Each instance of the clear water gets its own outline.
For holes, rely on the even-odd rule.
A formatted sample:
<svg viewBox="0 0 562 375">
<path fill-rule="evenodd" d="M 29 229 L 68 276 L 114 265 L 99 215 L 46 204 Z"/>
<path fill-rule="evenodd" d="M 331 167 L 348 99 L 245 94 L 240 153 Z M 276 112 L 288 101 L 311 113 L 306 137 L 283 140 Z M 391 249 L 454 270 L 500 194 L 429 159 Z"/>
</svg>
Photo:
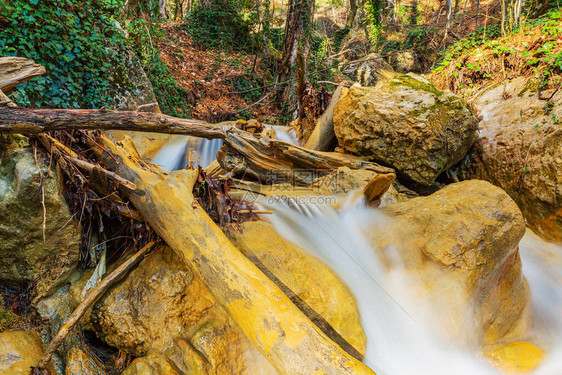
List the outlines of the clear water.
<svg viewBox="0 0 562 375">
<path fill-rule="evenodd" d="M 427 320 L 427 306 L 411 303 L 414 299 L 406 294 L 404 285 L 411 282 L 399 268 L 391 272 L 386 271 L 372 247 L 363 237 L 362 228 L 366 225 L 371 228 L 390 219 L 377 210 L 368 208 L 361 202 L 346 205 L 337 212 L 330 206 L 291 207 L 282 203 L 271 204 L 264 201 L 262 205 L 275 211 L 275 215 L 268 215 L 268 219 L 283 237 L 301 246 L 330 266 L 356 297 L 362 325 L 367 337 L 367 350 L 365 362 L 380 375 L 425 374 L 496 375 L 500 373 L 480 356 L 468 334 L 464 342 L 449 342 L 438 327 L 431 324 L 446 318 L 447 306 L 432 310 L 432 323 Z M 531 287 L 536 318 L 541 322 L 542 327 L 537 328 L 540 339 L 532 340 L 550 348 L 548 359 L 536 370 L 535 374 L 562 375 L 561 337 L 562 331 L 562 272 L 561 263 L 554 264 L 550 258 L 562 256 L 562 247 L 546 243 L 528 233 L 521 243 L 524 271 Z M 547 258 L 545 252 L 551 254 Z"/>
</svg>

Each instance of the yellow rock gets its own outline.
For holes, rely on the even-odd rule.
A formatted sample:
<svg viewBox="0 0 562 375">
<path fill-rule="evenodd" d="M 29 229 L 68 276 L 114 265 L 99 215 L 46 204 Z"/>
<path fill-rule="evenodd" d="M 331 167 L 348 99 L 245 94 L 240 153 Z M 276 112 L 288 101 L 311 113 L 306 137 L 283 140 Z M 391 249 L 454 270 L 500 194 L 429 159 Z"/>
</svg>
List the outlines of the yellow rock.
<svg viewBox="0 0 562 375">
<path fill-rule="evenodd" d="M 326 265 L 297 246 L 283 239 L 268 223 L 261 221 L 245 222 L 241 227 L 241 231 L 233 230 L 228 234 L 234 244 L 264 272 L 269 275 L 273 274 L 275 282 L 289 289 L 294 295 L 289 297 L 319 326 L 327 323 L 346 341 L 362 355 L 364 355 L 366 346 L 366 337 L 360 324 L 359 315 L 354 298 L 348 289 Z M 330 337 L 344 347 L 345 343 L 338 342 L 338 338 Z"/>
<path fill-rule="evenodd" d="M 439 326 L 446 335 L 454 340 L 472 335 L 472 344 L 485 346 L 519 339 L 524 336 L 531 321 L 529 305 L 529 287 L 521 272 L 521 261 L 517 245 L 525 232 L 524 220 L 515 202 L 501 189 L 481 180 L 471 180 L 450 185 L 429 196 L 390 205 L 382 210 L 394 218 L 364 233 L 375 247 L 385 254 L 394 248 L 411 280 L 411 295 L 417 297 L 428 309 L 427 316 L 431 322 L 432 311 L 448 313 L 439 319 Z M 396 261 L 391 257 L 384 258 L 391 269 Z"/>
<path fill-rule="evenodd" d="M 0 375 L 29 375 L 31 366 L 36 366 L 43 354 L 42 343 L 36 332 L 30 331 L 5 331 L 0 334 Z M 51 373 L 55 373 L 50 364 L 49 369 Z"/>
<path fill-rule="evenodd" d="M 492 350 L 486 351 L 485 354 L 499 369 L 503 370 L 507 373 L 514 373 L 516 374 L 527 373 L 533 370 L 541 364 L 545 357 L 545 353 L 543 349 L 531 343 L 524 341 L 515 341 L 498 347 Z"/>
</svg>

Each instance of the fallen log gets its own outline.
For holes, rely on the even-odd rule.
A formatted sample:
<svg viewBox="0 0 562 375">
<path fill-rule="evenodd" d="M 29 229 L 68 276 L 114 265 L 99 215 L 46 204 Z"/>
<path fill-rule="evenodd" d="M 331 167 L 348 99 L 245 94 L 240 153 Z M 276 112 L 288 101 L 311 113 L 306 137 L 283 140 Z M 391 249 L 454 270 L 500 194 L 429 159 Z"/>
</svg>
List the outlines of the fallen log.
<svg viewBox="0 0 562 375">
<path fill-rule="evenodd" d="M 45 73 L 45 68 L 29 59 L 20 57 L 11 56 L 9 57 L 0 57 L 0 91 L 2 91 L 6 94 L 10 94 L 15 87 L 16 86 L 29 80 Z"/>
<path fill-rule="evenodd" d="M 0 106 L 0 133 L 12 133 L 28 135 L 47 131 L 80 129 L 85 130 L 122 130 L 151 132 L 171 134 L 181 134 L 210 139 L 227 137 L 225 131 L 218 127 L 200 120 L 182 119 L 158 113 L 123 111 L 95 110 L 36 109 L 32 109 L 16 107 Z"/>
<path fill-rule="evenodd" d="M 333 170 L 344 166 L 353 169 L 365 169 L 374 171 L 381 174 L 394 174 L 394 170 L 383 166 L 348 155 L 334 152 L 323 152 L 311 150 L 284 142 L 272 139 L 261 134 L 255 135 L 231 128 L 227 133 L 227 138 L 223 140 L 223 145 L 217 154 L 217 160 L 222 168 L 236 176 L 247 175 L 259 180 L 263 184 L 288 182 L 294 185 L 310 185 L 317 178 L 329 173 Z"/>
<path fill-rule="evenodd" d="M 102 135 L 98 141 L 113 154 L 117 161 L 104 154 L 104 163 L 118 174 L 137 185 L 136 191 L 124 190 L 133 204 L 155 231 L 166 241 L 197 277 L 201 279 L 232 318 L 262 353 L 276 368 L 280 373 L 289 375 L 322 373 L 329 374 L 375 374 L 372 370 L 351 356 L 332 341 L 299 310 L 281 290 L 235 247 L 194 198 L 192 191 L 198 175 L 198 170 L 186 170 L 164 173 L 149 166 L 141 167 L 140 161 L 128 155 Z"/>
</svg>

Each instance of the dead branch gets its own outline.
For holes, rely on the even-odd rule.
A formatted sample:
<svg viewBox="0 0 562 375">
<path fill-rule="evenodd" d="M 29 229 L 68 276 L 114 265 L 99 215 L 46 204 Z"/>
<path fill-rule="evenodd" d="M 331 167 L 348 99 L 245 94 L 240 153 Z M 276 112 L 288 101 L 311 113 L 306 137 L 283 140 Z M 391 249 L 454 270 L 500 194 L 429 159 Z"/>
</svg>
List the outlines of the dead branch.
<svg viewBox="0 0 562 375">
<path fill-rule="evenodd" d="M 90 163 L 73 157 L 67 157 L 65 158 L 78 167 L 87 171 L 91 173 L 94 169 L 103 174 L 108 178 L 113 180 L 117 182 L 121 185 L 129 189 L 134 190 L 137 188 L 135 184 L 129 181 L 124 179 L 118 175 L 113 172 L 105 170 L 99 166 Z"/>
<path fill-rule="evenodd" d="M 37 371 L 44 371 L 56 349 L 60 346 L 65 338 L 83 315 L 115 282 L 119 280 L 148 254 L 155 246 L 155 242 L 151 241 L 104 278 L 100 282 L 99 284 L 92 288 L 84 299 L 72 313 L 64 322 L 54 338 L 50 342 L 36 368 L 32 368 L 31 373 L 32 375 Z"/>
<path fill-rule="evenodd" d="M 4 107 L 0 106 L 0 133 L 35 134 L 47 131 L 80 129 L 91 130 L 119 130 L 151 132 L 173 134 L 182 134 L 210 139 L 219 138 L 225 138 L 225 132 L 220 128 L 199 120 L 177 118 L 163 114 L 142 112 L 97 110 L 34 109 Z"/>
<path fill-rule="evenodd" d="M 394 174 L 394 170 L 383 166 L 348 155 L 337 153 L 315 151 L 280 141 L 271 139 L 262 135 L 254 135 L 236 129 L 232 129 L 227 132 L 228 135 L 217 155 L 217 160 L 223 169 L 227 171 L 234 171 L 235 175 L 246 173 L 264 183 L 274 183 L 287 182 L 298 185 L 310 185 L 318 175 L 326 174 L 337 168 L 344 166 L 354 169 L 367 169 L 383 174 Z"/>
<path fill-rule="evenodd" d="M 29 59 L 20 57 L 0 57 L 0 90 L 7 94 L 11 93 L 16 86 L 29 80 L 45 73 L 45 68 Z"/>
<path fill-rule="evenodd" d="M 186 170 L 164 173 L 158 169 L 139 165 L 140 161 L 128 154 L 101 135 L 98 141 L 116 156 L 118 163 L 106 156 L 104 162 L 124 178 L 134 181 L 139 190 L 124 192 L 150 225 L 168 244 L 191 270 L 208 288 L 237 324 L 281 374 L 327 373 L 348 374 L 375 374 L 368 367 L 351 356 L 331 340 L 292 303 L 290 299 L 247 258 L 238 250 L 195 200 L 192 192 L 199 174 L 199 170 Z"/>
</svg>

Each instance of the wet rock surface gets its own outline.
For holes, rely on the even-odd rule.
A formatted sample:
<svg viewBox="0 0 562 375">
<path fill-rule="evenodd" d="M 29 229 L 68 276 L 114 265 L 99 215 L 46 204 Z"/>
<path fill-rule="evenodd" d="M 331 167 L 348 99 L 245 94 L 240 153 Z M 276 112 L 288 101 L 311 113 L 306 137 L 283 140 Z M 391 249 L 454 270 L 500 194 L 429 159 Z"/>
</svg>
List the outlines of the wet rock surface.
<svg viewBox="0 0 562 375">
<path fill-rule="evenodd" d="M 485 90 L 473 101 L 482 118 L 479 127 L 479 136 L 469 157 L 464 177 L 484 179 L 502 188 L 516 201 L 525 217 L 528 226 L 545 238 L 556 241 L 562 241 L 562 127 L 560 122 L 562 118 L 562 90 L 558 91 L 550 101 L 540 100 L 538 93 L 538 83 L 521 77 Z"/>
<path fill-rule="evenodd" d="M 382 82 L 375 87 L 352 87 L 343 93 L 335 108 L 334 115 L 334 130 L 340 146 L 347 151 L 394 168 L 400 177 L 429 187 L 442 172 L 462 159 L 476 139 L 477 119 L 464 101 L 451 93 L 437 90 L 431 83 L 421 76 L 409 74 L 399 75 L 389 81 Z"/>
<path fill-rule="evenodd" d="M 451 335 L 460 334 L 464 337 L 472 335 L 478 345 L 488 345 L 517 338 L 524 334 L 530 323 L 529 306 L 529 288 L 521 272 L 521 261 L 517 246 L 525 231 L 524 220 L 516 204 L 503 190 L 484 181 L 472 180 L 450 185 L 429 196 L 412 199 L 406 202 L 389 205 L 383 211 L 394 218 L 380 227 L 365 233 L 375 248 L 385 252 L 390 266 L 394 251 L 411 277 L 422 282 L 412 295 L 423 296 L 435 307 L 444 302 L 453 313 L 439 322 Z M 458 332 L 461 326 L 464 332 Z"/>
<path fill-rule="evenodd" d="M 62 189 L 59 172 L 54 168 L 49 168 L 49 162 L 38 153 L 36 164 L 32 148 L 25 146 L 12 147 L 0 150 L 0 254 L 0 282 L 17 283 L 28 283 L 38 279 L 37 292 L 39 296 L 46 294 L 67 281 L 79 261 L 80 230 L 75 224 L 62 195 Z M 45 229 L 43 238 L 43 222 Z M 44 198 L 44 210 L 42 203 Z"/>
<path fill-rule="evenodd" d="M 274 280 L 301 310 L 317 325 L 325 331 L 331 331 L 327 334 L 345 349 L 349 344 L 360 354 L 365 354 L 366 340 L 365 335 L 361 326 L 355 300 L 350 291 L 326 265 L 297 246 L 292 244 L 284 239 L 267 223 L 263 221 L 254 221 L 241 224 L 241 231 L 233 230 L 229 232 L 229 236 L 235 245 L 265 273 Z"/>
</svg>

